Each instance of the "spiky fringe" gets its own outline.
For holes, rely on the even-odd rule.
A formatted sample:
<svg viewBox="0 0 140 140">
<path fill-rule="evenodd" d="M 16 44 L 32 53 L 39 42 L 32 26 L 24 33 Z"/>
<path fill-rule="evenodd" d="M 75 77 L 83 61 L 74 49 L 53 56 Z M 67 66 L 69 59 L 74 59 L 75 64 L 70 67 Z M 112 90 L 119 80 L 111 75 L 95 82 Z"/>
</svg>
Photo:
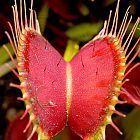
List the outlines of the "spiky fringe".
<svg viewBox="0 0 140 140">
<path fill-rule="evenodd" d="M 25 92 L 26 82 L 26 77 L 27 75 L 25 71 L 23 71 L 22 66 L 23 68 L 23 63 L 20 61 L 18 60 L 22 59 L 21 56 L 21 51 L 25 46 L 25 44 L 23 43 L 27 32 L 30 31 L 37 32 L 35 33 L 41 34 L 39 24 L 36 13 L 37 12 L 33 11 L 33 0 L 31 0 L 30 17 L 28 22 L 28 20 L 27 16 L 26 1 L 20 0 L 20 12 L 18 12 L 18 9 L 16 0 L 15 0 L 15 4 L 16 5 L 12 6 L 14 22 L 14 29 L 11 24 L 11 23 L 8 22 L 9 26 L 11 30 L 12 35 L 11 35 L 6 31 L 5 33 L 7 36 L 13 49 L 15 54 L 18 61 L 15 61 L 15 60 L 8 49 L 5 45 L 3 46 L 9 55 L 14 64 L 18 70 L 18 73 L 8 65 L 9 69 L 11 69 L 16 76 L 20 79 L 21 83 L 20 85 L 17 85 L 13 83 L 10 84 L 10 86 L 17 88 L 21 90 L 23 94 L 23 98 L 19 97 L 18 100 L 23 101 L 24 101 L 26 105 L 26 109 L 24 113 L 21 118 L 21 121 L 29 112 L 30 116 L 29 121 L 26 127 L 23 132 L 24 133 L 28 130 L 32 123 L 34 127 L 33 127 L 32 131 L 27 140 L 30 140 L 36 131 L 38 132 L 38 140 L 42 139 L 49 139 L 49 138 L 41 129 L 39 125 L 39 123 L 35 118 L 34 114 L 32 112 L 31 106 L 32 106 L 30 101 L 28 92 Z M 24 10 L 23 8 L 24 6 Z"/>
<path fill-rule="evenodd" d="M 112 121 L 111 117 L 113 113 L 123 117 L 127 116 L 123 114 L 116 110 L 115 111 L 115 106 L 118 102 L 118 104 L 127 103 L 127 101 L 119 101 L 117 97 L 118 97 L 123 90 L 122 85 L 123 87 L 123 84 L 130 80 L 124 78 L 135 68 L 140 65 L 140 63 L 135 64 L 130 70 L 126 72 L 126 70 L 137 56 L 139 54 L 140 50 L 140 48 L 134 53 L 133 57 L 129 60 L 130 56 L 134 51 L 140 41 L 140 36 L 138 39 L 135 44 L 130 50 L 128 53 L 128 51 L 134 35 L 137 29 L 138 25 L 140 21 L 140 18 L 137 19 L 126 40 L 124 40 L 124 36 L 125 36 L 132 19 L 132 16 L 128 17 L 129 15 L 129 11 L 130 7 L 129 6 L 125 14 L 121 25 L 119 31 L 118 28 L 118 18 L 119 6 L 120 0 L 118 0 L 115 13 L 112 24 L 111 21 L 112 15 L 112 11 L 110 11 L 109 17 L 107 21 L 104 22 L 104 26 L 102 30 L 100 32 L 95 38 L 94 41 L 95 39 L 106 38 L 113 38 L 113 43 L 115 47 L 115 50 L 117 50 L 119 55 L 120 55 L 120 68 L 119 72 L 115 81 L 114 90 L 111 92 L 114 92 L 114 96 L 112 97 L 111 104 L 109 107 L 109 113 L 106 117 L 106 119 L 104 122 L 108 123 L 106 124 L 111 124 L 121 135 L 122 133 L 119 129 Z M 109 28 L 111 24 L 111 29 L 109 32 Z M 105 124 L 101 125 L 104 126 Z"/>
</svg>

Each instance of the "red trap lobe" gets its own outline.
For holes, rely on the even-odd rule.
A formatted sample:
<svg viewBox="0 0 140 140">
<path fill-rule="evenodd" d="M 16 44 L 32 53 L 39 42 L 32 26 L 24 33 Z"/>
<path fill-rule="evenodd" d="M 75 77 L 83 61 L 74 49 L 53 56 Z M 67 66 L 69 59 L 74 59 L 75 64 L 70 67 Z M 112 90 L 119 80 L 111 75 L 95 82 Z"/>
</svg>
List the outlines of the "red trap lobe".
<svg viewBox="0 0 140 140">
<path fill-rule="evenodd" d="M 108 43 L 108 39 L 106 37 L 105 39 L 93 41 L 88 44 L 82 49 L 80 51 L 73 59 L 70 63 L 71 63 L 72 69 L 72 91 L 71 104 L 69 114 L 69 124 L 72 129 L 82 137 L 86 137 L 87 135 L 94 134 L 99 128 L 99 126 L 104 125 L 105 119 L 107 115 L 107 113 L 108 107 L 111 101 L 113 89 L 114 78 L 116 74 L 118 64 L 116 59 L 112 48 L 111 47 L 112 43 Z"/>
<path fill-rule="evenodd" d="M 66 83 L 65 76 L 66 76 L 65 69 L 65 63 L 62 57 L 43 37 L 36 33 L 31 31 L 29 31 L 26 36 L 25 40 L 26 44 L 25 50 L 23 51 L 24 59 L 24 64 L 27 74 L 28 77 L 26 81 L 26 87 L 25 92 L 28 93 L 29 98 L 30 96 L 31 107 L 43 131 L 47 132 L 47 135 L 52 136 L 56 134 L 65 127 L 66 123 L 66 98 L 65 87 Z"/>
</svg>

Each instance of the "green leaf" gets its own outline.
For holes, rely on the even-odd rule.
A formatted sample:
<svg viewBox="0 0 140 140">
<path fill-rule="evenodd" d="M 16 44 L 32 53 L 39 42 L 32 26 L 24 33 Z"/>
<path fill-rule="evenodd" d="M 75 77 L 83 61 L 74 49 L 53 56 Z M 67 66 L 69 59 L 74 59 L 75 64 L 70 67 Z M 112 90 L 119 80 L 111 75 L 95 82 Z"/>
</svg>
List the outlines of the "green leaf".
<svg viewBox="0 0 140 140">
<path fill-rule="evenodd" d="M 9 56 L 8 54 L 4 48 L 2 47 L 0 47 L 0 65 L 4 63 L 11 58 Z M 12 56 L 13 54 L 14 56 L 14 52 L 10 44 L 11 43 L 6 43 L 8 44 L 5 44 L 9 50 Z"/>
<path fill-rule="evenodd" d="M 46 23 L 47 21 L 49 8 L 48 8 L 47 4 L 44 4 L 41 9 L 38 15 L 38 21 L 39 19 L 41 33 L 44 33 L 46 27 Z"/>
<path fill-rule="evenodd" d="M 128 26 L 127 34 L 131 34 L 130 33 L 134 25 L 134 23 L 130 23 L 129 28 Z M 140 35 L 140 30 L 137 29 L 134 35 L 135 38 L 138 38 Z M 140 25 L 137 27 L 140 28 Z"/>
<path fill-rule="evenodd" d="M 140 107 L 135 107 L 131 113 L 127 115 L 127 116 L 126 118 L 122 120 L 122 125 L 124 129 L 124 135 L 126 136 L 125 139 L 128 140 L 140 140 Z"/>
<path fill-rule="evenodd" d="M 67 44 L 67 45 L 64 55 L 64 60 L 68 62 L 78 53 L 79 49 L 79 44 L 78 46 L 77 42 L 70 40 L 69 40 Z"/>
<path fill-rule="evenodd" d="M 68 36 L 71 40 L 80 41 L 78 42 L 83 42 L 91 40 L 95 34 L 96 35 L 101 29 L 103 24 L 103 22 L 101 21 L 97 23 L 82 23 L 72 27 L 67 30 L 66 32 L 67 38 Z"/>
<path fill-rule="evenodd" d="M 89 13 L 90 12 L 88 8 L 85 4 L 81 3 L 81 6 L 80 4 L 79 9 L 81 13 L 83 16 L 87 16 Z"/>
<path fill-rule="evenodd" d="M 12 61 L 10 61 L 2 65 L 0 65 L 0 77 L 4 76 L 5 75 L 11 71 L 11 70 L 7 65 L 7 64 L 13 69 L 15 69 L 16 68 Z M 16 61 L 16 60 L 15 59 L 15 61 Z"/>
</svg>

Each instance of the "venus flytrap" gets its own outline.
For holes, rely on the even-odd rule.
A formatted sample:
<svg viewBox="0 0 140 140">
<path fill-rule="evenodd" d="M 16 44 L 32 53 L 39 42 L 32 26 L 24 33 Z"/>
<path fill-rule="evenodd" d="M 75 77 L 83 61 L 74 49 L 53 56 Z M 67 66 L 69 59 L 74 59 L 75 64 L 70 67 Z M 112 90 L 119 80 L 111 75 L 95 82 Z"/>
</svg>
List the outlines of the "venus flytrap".
<svg viewBox="0 0 140 140">
<path fill-rule="evenodd" d="M 84 140 L 101 140 L 105 139 L 105 129 L 108 124 L 112 125 L 121 135 L 122 133 L 119 129 L 113 122 L 111 118 L 112 114 L 114 113 L 124 117 L 126 116 L 115 109 L 115 105 L 118 103 L 122 103 L 118 98 L 121 92 L 124 92 L 122 86 L 125 82 L 125 78 L 127 74 L 125 71 L 136 57 L 140 51 L 140 48 L 135 52 L 133 57 L 128 61 L 130 55 L 136 47 L 139 42 L 139 38 L 138 40 L 132 49 L 131 53 L 128 53 L 129 46 L 139 23 L 140 19 L 138 18 L 125 41 L 124 37 L 131 21 L 132 17 L 129 17 L 129 7 L 124 16 L 124 18 L 120 27 L 118 27 L 119 5 L 120 0 L 118 0 L 115 13 L 114 15 L 110 12 L 108 20 L 104 21 L 104 26 L 97 36 L 83 46 L 75 56 L 68 62 L 64 60 L 64 59 L 41 34 L 38 20 L 36 15 L 33 10 L 33 0 L 31 0 L 30 17 L 28 22 L 26 12 L 27 10 L 25 1 L 20 0 L 20 11 L 18 11 L 16 0 L 15 1 L 15 5 L 12 7 L 13 11 L 15 26 L 11 28 L 12 36 L 8 32 L 7 34 L 14 47 L 17 63 L 11 55 L 10 56 L 18 71 L 18 73 L 14 72 L 20 78 L 21 85 L 11 84 L 11 86 L 21 89 L 24 98 L 19 98 L 19 100 L 23 100 L 26 105 L 26 110 L 22 117 L 23 119 L 29 112 L 30 116 L 30 120 L 24 130 L 24 134 L 33 122 L 34 127 L 28 139 L 30 140 L 35 132 L 36 130 L 38 133 L 38 139 L 48 140 L 52 138 L 64 129 L 67 124 L 77 135 L 78 135 Z M 7 53 L 9 48 L 5 47 Z"/>
</svg>

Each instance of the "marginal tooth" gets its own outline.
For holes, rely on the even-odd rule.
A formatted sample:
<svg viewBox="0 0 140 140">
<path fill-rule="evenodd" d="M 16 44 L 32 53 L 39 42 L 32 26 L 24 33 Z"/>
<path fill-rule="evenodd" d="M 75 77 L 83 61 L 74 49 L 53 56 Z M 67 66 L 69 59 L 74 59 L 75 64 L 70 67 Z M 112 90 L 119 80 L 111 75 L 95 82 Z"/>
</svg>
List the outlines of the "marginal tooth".
<svg viewBox="0 0 140 140">
<path fill-rule="evenodd" d="M 26 32 L 30 31 L 29 27 L 27 26 L 25 26 L 25 28 Z"/>
<path fill-rule="evenodd" d="M 120 47 L 118 39 L 117 41 L 114 41 L 115 48 L 117 51 Z"/>
<path fill-rule="evenodd" d="M 22 44 L 25 44 L 25 41 L 20 38 L 19 41 L 20 44 L 18 45 Z"/>
<path fill-rule="evenodd" d="M 21 89 L 21 85 L 16 84 L 12 83 L 10 83 L 10 86 L 13 87 L 20 89 Z"/>
<path fill-rule="evenodd" d="M 118 104 L 126 104 L 128 102 L 126 101 L 122 101 L 118 100 Z"/>
<path fill-rule="evenodd" d="M 16 98 L 19 100 L 24 101 L 29 99 L 29 97 L 27 93 L 25 92 L 24 91 L 22 99 L 21 97 Z M 29 108 L 28 106 L 27 108 Z"/>
<path fill-rule="evenodd" d="M 20 86 L 22 87 L 20 88 L 25 88 L 27 85 L 26 81 L 22 81 L 24 82 L 21 82 Z"/>
<path fill-rule="evenodd" d="M 120 88 L 116 87 L 114 89 L 115 93 L 119 94 L 118 93 L 120 92 Z"/>
<path fill-rule="evenodd" d="M 121 70 L 118 75 L 122 78 L 123 77 L 124 78 L 125 71 L 126 69 L 125 68 Z"/>
<path fill-rule="evenodd" d="M 28 98 L 29 97 L 27 92 L 24 92 L 23 94 L 23 98 Z"/>
<path fill-rule="evenodd" d="M 126 117 L 126 115 L 116 110 L 114 110 L 114 113 L 122 117 Z"/>
<path fill-rule="evenodd" d="M 23 57 L 25 56 L 18 56 L 18 61 L 21 62 L 25 62 L 27 60 Z"/>
<path fill-rule="evenodd" d="M 26 105 L 26 109 L 29 111 L 31 108 L 31 106 L 30 105 Z"/>
<path fill-rule="evenodd" d="M 124 51 L 121 49 L 119 49 L 119 53 L 123 54 Z"/>
<path fill-rule="evenodd" d="M 23 55 L 22 51 L 18 51 L 18 58 L 21 57 L 23 57 Z"/>
<path fill-rule="evenodd" d="M 124 74 L 125 70 L 122 69 L 122 71 L 118 73 L 118 74 L 119 79 L 117 80 L 122 80 L 124 78 Z"/>
<path fill-rule="evenodd" d="M 113 105 L 114 103 L 114 105 L 118 103 L 118 99 L 117 96 L 113 96 L 112 100 L 111 101 Z"/>
<path fill-rule="evenodd" d="M 110 124 L 121 136 L 123 134 L 117 126 L 111 121 Z"/>
<path fill-rule="evenodd" d="M 25 117 L 28 113 L 31 108 L 29 105 L 26 105 L 26 109 L 20 119 L 21 120 L 25 118 Z"/>
<path fill-rule="evenodd" d="M 28 94 L 25 92 L 24 91 L 23 98 L 24 100 L 28 100 L 29 98 Z"/>
<path fill-rule="evenodd" d="M 21 71 L 23 72 L 19 72 L 19 77 L 23 79 L 23 80 L 27 80 L 28 76 L 28 74 L 29 73 L 25 72 Z"/>
<path fill-rule="evenodd" d="M 20 34 L 20 39 L 24 41 L 26 41 L 26 36 L 24 34 Z"/>
<path fill-rule="evenodd" d="M 117 80 L 116 82 L 117 86 L 121 86 L 122 82 L 121 80 Z"/>
<path fill-rule="evenodd" d="M 44 133 L 40 127 L 37 129 L 38 135 L 38 140 L 50 140 L 50 136 L 46 133 Z"/>
<path fill-rule="evenodd" d="M 20 67 L 24 67 L 24 63 L 22 62 L 18 62 L 18 64 Z"/>
<path fill-rule="evenodd" d="M 22 31 L 22 35 L 23 33 L 26 37 L 27 33 L 27 30 L 23 28 Z"/>
<path fill-rule="evenodd" d="M 109 34 L 108 37 L 109 35 L 108 39 L 108 43 L 112 43 L 114 39 L 112 36 L 112 35 Z"/>
<path fill-rule="evenodd" d="M 27 132 L 27 131 L 31 125 L 32 122 L 31 121 L 30 119 L 26 127 L 23 132 L 23 133 Z"/>
<path fill-rule="evenodd" d="M 18 71 L 24 71 L 25 69 L 24 64 L 23 66 L 19 66 Z M 19 76 L 19 78 L 20 78 L 20 77 Z"/>
<path fill-rule="evenodd" d="M 30 120 L 33 121 L 35 120 L 35 117 L 32 113 L 30 116 Z"/>
<path fill-rule="evenodd" d="M 27 45 L 25 41 L 21 46 L 21 43 L 19 42 L 18 52 L 22 52 L 22 54 L 25 49 Z"/>
<path fill-rule="evenodd" d="M 24 78 L 29 74 L 27 72 L 19 72 L 19 76 Z"/>
<path fill-rule="evenodd" d="M 31 133 L 27 139 L 27 140 L 31 140 L 33 136 L 36 131 L 38 126 L 36 124 L 33 128 Z"/>
<path fill-rule="evenodd" d="M 108 125 L 109 124 L 113 121 L 112 120 L 110 115 L 107 115 L 105 119 L 105 121 Z"/>
<path fill-rule="evenodd" d="M 120 116 L 125 117 L 126 117 L 126 115 L 116 110 L 114 106 L 113 105 L 109 105 L 109 109 L 112 111 L 114 111 L 112 112 Z"/>
<path fill-rule="evenodd" d="M 17 97 L 17 100 L 21 101 L 25 101 L 25 99 L 20 97 Z"/>
<path fill-rule="evenodd" d="M 124 53 L 121 54 L 121 59 L 124 59 L 124 62 L 126 62 L 126 58 Z"/>
<path fill-rule="evenodd" d="M 116 110 L 114 109 L 116 108 L 112 105 L 109 105 L 109 109 L 112 111 Z"/>
<path fill-rule="evenodd" d="M 27 32 L 24 28 L 24 32 L 21 32 L 20 36 L 24 36 L 25 40 L 27 39 Z"/>
<path fill-rule="evenodd" d="M 118 38 L 116 36 L 114 39 L 114 43 L 117 42 L 119 42 Z"/>
<path fill-rule="evenodd" d="M 120 57 L 121 57 L 120 61 L 122 62 L 119 64 L 123 63 L 123 65 L 126 65 L 126 60 L 125 55 L 121 55 Z"/>
<path fill-rule="evenodd" d="M 26 127 L 23 132 L 25 133 L 29 128 L 30 127 L 32 122 L 35 120 L 35 116 L 32 114 L 31 113 L 29 121 Z"/>
<path fill-rule="evenodd" d="M 33 105 L 35 101 L 34 98 L 30 98 L 30 103 Z M 34 109 L 35 109 L 35 108 L 34 107 Z"/>
<path fill-rule="evenodd" d="M 126 63 L 122 62 L 121 61 L 120 66 L 121 66 L 125 67 L 126 65 Z M 123 62 L 123 59 L 122 60 Z M 125 61 L 125 60 L 124 59 L 124 61 Z"/>
</svg>

